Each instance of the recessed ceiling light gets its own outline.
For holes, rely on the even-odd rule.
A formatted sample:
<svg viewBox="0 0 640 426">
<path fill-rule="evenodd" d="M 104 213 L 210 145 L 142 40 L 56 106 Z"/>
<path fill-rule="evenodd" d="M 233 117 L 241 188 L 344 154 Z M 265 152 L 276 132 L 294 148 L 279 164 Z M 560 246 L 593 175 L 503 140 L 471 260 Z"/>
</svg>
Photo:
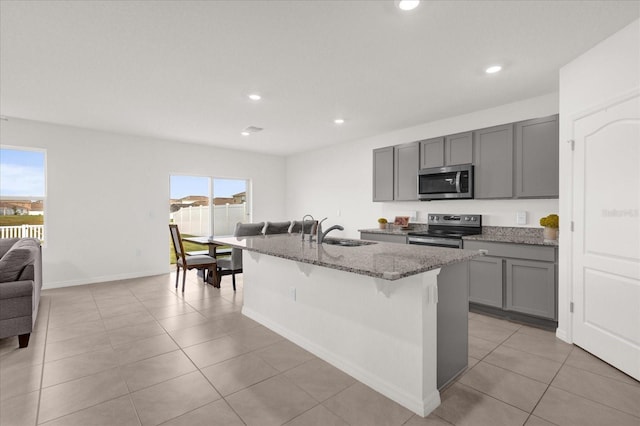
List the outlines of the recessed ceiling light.
<svg viewBox="0 0 640 426">
<path fill-rule="evenodd" d="M 346 121 L 344 119 L 338 118 L 339 119 L 335 119 L 334 122 L 336 124 L 342 124 Z"/>
<path fill-rule="evenodd" d="M 503 66 L 498 65 L 494 65 L 489 67 L 485 70 L 486 73 L 491 74 L 501 71 L 502 67 Z"/>
<path fill-rule="evenodd" d="M 420 0 L 400 0 L 396 1 L 396 6 L 400 9 L 404 11 L 409 11 L 414 9 L 417 8 L 420 3 Z"/>
<path fill-rule="evenodd" d="M 248 97 L 252 100 L 257 101 L 261 99 L 261 96 L 259 94 L 253 93 L 251 94 L 249 94 Z"/>
<path fill-rule="evenodd" d="M 245 136 L 249 136 L 250 134 L 259 132 L 263 130 L 263 128 L 255 126 L 247 126 L 241 133 L 241 135 Z"/>
</svg>

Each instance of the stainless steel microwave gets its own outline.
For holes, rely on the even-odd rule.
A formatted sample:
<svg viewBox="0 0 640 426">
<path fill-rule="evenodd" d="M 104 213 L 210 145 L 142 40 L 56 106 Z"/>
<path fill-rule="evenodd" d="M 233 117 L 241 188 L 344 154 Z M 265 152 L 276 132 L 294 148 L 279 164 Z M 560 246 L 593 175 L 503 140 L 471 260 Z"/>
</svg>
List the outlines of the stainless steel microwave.
<svg viewBox="0 0 640 426">
<path fill-rule="evenodd" d="M 461 165 L 421 169 L 418 174 L 418 199 L 422 201 L 445 199 L 470 199 L 474 197 L 473 184 L 474 179 L 473 172 L 473 165 L 472 164 Z"/>
</svg>

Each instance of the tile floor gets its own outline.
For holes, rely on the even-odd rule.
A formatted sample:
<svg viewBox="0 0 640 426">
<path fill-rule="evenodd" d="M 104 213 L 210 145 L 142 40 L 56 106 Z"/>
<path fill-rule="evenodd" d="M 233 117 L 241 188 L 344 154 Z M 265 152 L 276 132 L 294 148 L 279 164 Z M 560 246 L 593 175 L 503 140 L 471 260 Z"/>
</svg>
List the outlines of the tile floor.
<svg viewBox="0 0 640 426">
<path fill-rule="evenodd" d="M 108 283 L 44 291 L 35 331 L 27 349 L 17 349 L 17 338 L 0 339 L 0 425 L 14 425 L 252 425 L 350 425 L 354 426 L 397 425 L 525 425 L 529 426 L 562 425 L 640 425 L 640 384 L 580 349 L 559 341 L 552 333 L 472 313 L 469 317 L 469 369 L 442 394 L 442 404 L 426 419 L 421 418 L 241 314 L 242 281 L 235 295 L 226 276 L 221 290 L 206 286 L 190 271 L 185 295 L 173 290 L 174 274 Z"/>
</svg>

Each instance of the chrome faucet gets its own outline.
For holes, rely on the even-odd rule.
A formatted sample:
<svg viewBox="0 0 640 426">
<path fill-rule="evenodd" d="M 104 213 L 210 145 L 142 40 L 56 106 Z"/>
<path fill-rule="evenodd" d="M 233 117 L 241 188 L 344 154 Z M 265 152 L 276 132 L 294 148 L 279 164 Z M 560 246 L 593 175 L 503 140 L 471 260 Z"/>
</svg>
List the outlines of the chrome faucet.
<svg viewBox="0 0 640 426">
<path fill-rule="evenodd" d="M 319 222 L 317 230 L 317 242 L 319 246 L 324 240 L 328 233 L 334 230 L 339 230 L 343 231 L 344 229 L 342 226 L 338 225 L 334 225 L 329 228 L 324 232 L 323 233 L 321 225 L 323 221 L 327 219 L 326 217 Z"/>
<path fill-rule="evenodd" d="M 313 233 L 313 223 L 315 220 L 312 215 L 308 214 L 305 214 L 302 219 L 301 230 L 301 237 L 302 241 L 304 241 L 305 231 L 304 229 L 305 225 L 305 219 L 310 216 L 312 223 L 309 235 L 309 241 L 312 241 Z"/>
</svg>

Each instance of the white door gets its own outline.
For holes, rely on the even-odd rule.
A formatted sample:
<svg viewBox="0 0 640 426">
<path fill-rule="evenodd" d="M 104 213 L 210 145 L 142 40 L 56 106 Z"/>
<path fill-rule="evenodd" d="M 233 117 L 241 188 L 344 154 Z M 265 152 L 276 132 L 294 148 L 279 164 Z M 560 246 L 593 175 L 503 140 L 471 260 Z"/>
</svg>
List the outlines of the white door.
<svg viewBox="0 0 640 426">
<path fill-rule="evenodd" d="M 574 343 L 635 378 L 640 380 L 640 122 L 640 93 L 636 92 L 615 100 L 572 120 L 575 148 L 573 158 L 573 300 L 574 304 L 573 323 Z"/>
</svg>

